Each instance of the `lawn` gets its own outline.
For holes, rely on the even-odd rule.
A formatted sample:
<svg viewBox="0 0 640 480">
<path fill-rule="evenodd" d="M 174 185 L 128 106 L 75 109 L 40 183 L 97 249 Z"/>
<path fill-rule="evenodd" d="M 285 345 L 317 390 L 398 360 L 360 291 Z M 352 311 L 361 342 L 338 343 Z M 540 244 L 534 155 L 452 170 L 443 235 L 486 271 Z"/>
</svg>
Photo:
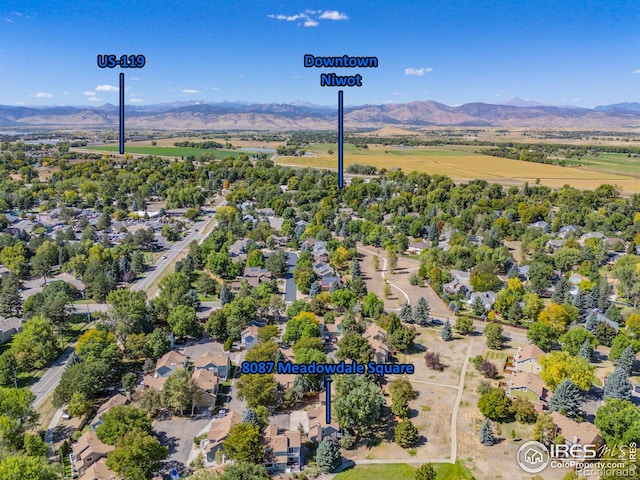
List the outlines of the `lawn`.
<svg viewBox="0 0 640 480">
<path fill-rule="evenodd" d="M 557 188 L 569 184 L 577 188 L 593 189 L 604 183 L 620 185 L 624 192 L 631 193 L 640 192 L 640 179 L 627 175 L 632 172 L 618 170 L 618 174 L 573 167 L 566 167 L 528 162 L 477 154 L 462 146 L 406 148 L 388 147 L 372 145 L 367 149 L 358 148 L 348 143 L 344 148 L 344 162 L 346 167 L 352 164 L 363 164 L 388 169 L 400 168 L 406 173 L 414 171 L 445 175 L 457 180 L 482 179 L 518 184 L 526 181 L 533 184 L 538 178 L 541 184 Z M 305 166 L 337 169 L 337 146 L 333 144 L 313 145 L 307 150 L 314 155 L 299 157 L 277 157 L 277 163 L 285 165 Z M 638 162 L 638 171 L 640 174 L 640 162 Z"/>
<path fill-rule="evenodd" d="M 405 464 L 374 464 L 372 465 L 358 465 L 340 473 L 335 476 L 335 480 L 358 480 L 371 478 L 378 480 L 398 480 L 413 479 L 417 468 L 413 466 Z M 474 478 L 470 472 L 463 466 L 459 464 L 434 464 L 437 474 L 437 480 L 473 480 Z"/>
<path fill-rule="evenodd" d="M 568 165 L 582 165 L 588 169 L 619 174 L 623 174 L 640 176 L 640 159 L 636 156 L 623 153 L 599 153 L 591 155 L 586 155 L 579 158 L 574 157 L 565 161 Z"/>
<path fill-rule="evenodd" d="M 250 152 L 244 151 L 209 149 L 202 149 L 182 147 L 157 147 L 125 146 L 125 153 L 145 155 L 152 155 L 176 157 L 177 158 L 182 157 L 193 156 L 199 159 L 204 152 L 212 154 L 217 159 L 221 159 L 230 156 L 236 158 L 241 154 L 249 154 Z M 92 146 L 83 148 L 86 150 L 96 151 L 119 152 L 119 146 L 113 145 L 111 146 Z"/>
</svg>

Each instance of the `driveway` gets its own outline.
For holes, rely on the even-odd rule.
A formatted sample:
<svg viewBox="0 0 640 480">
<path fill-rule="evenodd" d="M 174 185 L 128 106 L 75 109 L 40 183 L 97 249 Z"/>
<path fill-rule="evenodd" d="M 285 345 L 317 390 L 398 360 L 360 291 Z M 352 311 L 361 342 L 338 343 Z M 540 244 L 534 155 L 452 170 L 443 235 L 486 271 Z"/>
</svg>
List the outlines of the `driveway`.
<svg viewBox="0 0 640 480">
<path fill-rule="evenodd" d="M 196 419 L 174 416 L 168 420 L 156 420 L 153 425 L 153 429 L 158 436 L 162 444 L 169 447 L 169 455 L 166 461 L 175 462 L 187 466 L 188 458 L 193 444 L 193 440 L 200 432 L 211 420 L 209 417 Z"/>
<path fill-rule="evenodd" d="M 288 270 L 285 279 L 285 303 L 289 304 L 297 299 L 297 291 L 294 279 L 293 278 L 293 272 L 296 267 L 298 258 L 298 254 L 293 252 L 287 252 L 287 260 Z"/>
</svg>

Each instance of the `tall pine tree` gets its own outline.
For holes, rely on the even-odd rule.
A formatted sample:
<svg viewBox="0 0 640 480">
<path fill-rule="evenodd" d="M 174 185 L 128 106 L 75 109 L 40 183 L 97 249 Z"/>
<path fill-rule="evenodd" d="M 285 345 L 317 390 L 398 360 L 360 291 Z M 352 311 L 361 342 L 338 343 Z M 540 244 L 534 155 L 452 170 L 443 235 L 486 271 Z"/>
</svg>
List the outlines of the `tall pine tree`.
<svg viewBox="0 0 640 480">
<path fill-rule="evenodd" d="M 596 312 L 592 312 L 589 315 L 585 324 L 585 329 L 591 333 L 595 335 L 596 331 L 596 328 L 599 322 Z"/>
<path fill-rule="evenodd" d="M 583 401 L 583 392 L 575 385 L 571 379 L 565 379 L 557 387 L 549 401 L 549 411 L 556 411 L 570 418 L 577 418 L 580 414 L 580 407 Z"/>
<path fill-rule="evenodd" d="M 578 356 L 582 357 L 590 361 L 592 357 L 593 353 L 593 349 L 591 345 L 591 343 L 589 339 L 585 339 L 585 340 L 581 348 L 578 353 Z"/>
<path fill-rule="evenodd" d="M 413 320 L 411 308 L 408 302 L 409 301 L 405 301 L 402 306 L 399 315 L 400 319 L 404 322 L 409 323 L 413 323 Z"/>
<path fill-rule="evenodd" d="M 489 418 L 485 418 L 484 422 L 482 424 L 480 431 L 480 441 L 483 445 L 487 446 L 491 446 L 495 444 L 495 439 L 492 428 Z"/>
<path fill-rule="evenodd" d="M 316 450 L 316 463 L 320 471 L 324 473 L 329 473 L 333 471 L 341 465 L 342 461 L 339 444 L 329 437 L 325 437 Z"/>
<path fill-rule="evenodd" d="M 19 317 L 22 313 L 22 300 L 19 289 L 20 283 L 17 277 L 10 272 L 2 281 L 2 286 L 0 290 L 0 316 L 5 317 L 15 316 Z"/>
<path fill-rule="evenodd" d="M 429 318 L 430 308 L 427 301 L 424 297 L 420 297 L 416 303 L 413 312 L 413 321 L 418 324 L 422 326 L 427 326 L 429 323 Z"/>
<path fill-rule="evenodd" d="M 604 388 L 604 399 L 611 398 L 617 398 L 625 400 L 630 400 L 631 394 L 631 384 L 628 379 L 627 373 L 624 368 L 617 367 L 614 371 L 608 378 Z"/>
<path fill-rule="evenodd" d="M 629 376 L 633 373 L 633 369 L 636 357 L 636 353 L 632 347 L 633 346 L 627 346 L 623 351 L 616 363 L 617 366 L 621 368 L 626 372 L 627 376 Z"/>
<path fill-rule="evenodd" d="M 452 335 L 452 328 L 450 323 L 447 319 L 444 324 L 441 332 L 441 336 L 443 340 L 448 341 L 452 340 L 453 336 Z"/>
<path fill-rule="evenodd" d="M 228 288 L 225 283 L 223 283 L 219 295 L 221 306 L 223 306 L 233 301 L 234 296 L 233 295 L 233 294 Z"/>
<path fill-rule="evenodd" d="M 566 302 L 568 298 L 569 294 L 569 286 L 567 281 L 563 276 L 559 280 L 556 285 L 555 290 L 552 296 L 552 300 L 554 303 L 561 304 Z"/>
</svg>

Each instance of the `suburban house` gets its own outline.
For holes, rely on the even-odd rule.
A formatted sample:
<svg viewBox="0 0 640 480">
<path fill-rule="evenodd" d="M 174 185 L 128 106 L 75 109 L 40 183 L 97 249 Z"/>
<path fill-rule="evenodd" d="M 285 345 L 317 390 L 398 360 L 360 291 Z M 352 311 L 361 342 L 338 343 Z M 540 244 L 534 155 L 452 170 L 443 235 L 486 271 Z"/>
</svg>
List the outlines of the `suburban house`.
<svg viewBox="0 0 640 480">
<path fill-rule="evenodd" d="M 331 289 L 334 284 L 337 288 L 340 284 L 340 278 L 337 276 L 325 276 L 318 279 L 322 291 L 327 291 L 331 290 Z"/>
<path fill-rule="evenodd" d="M 452 277 L 452 281 L 443 285 L 443 291 L 448 294 L 455 295 L 460 294 L 465 295 L 473 290 L 470 284 L 470 278 L 471 274 L 468 272 L 457 270 L 451 270 L 450 273 Z"/>
<path fill-rule="evenodd" d="M 80 437 L 77 442 L 72 448 L 70 455 L 71 464 L 74 471 L 81 477 L 86 473 L 87 469 L 100 460 L 106 457 L 108 453 L 112 451 L 115 447 L 110 445 L 105 445 L 97 436 L 94 430 L 89 430 Z"/>
<path fill-rule="evenodd" d="M 94 463 L 89 467 L 85 471 L 84 475 L 80 476 L 78 480 L 120 480 L 121 478 L 113 471 L 107 467 L 105 458 L 102 458 L 95 463 Z"/>
<path fill-rule="evenodd" d="M 610 326 L 617 332 L 619 331 L 620 327 L 620 325 L 616 322 L 610 319 L 601 313 L 597 313 L 597 319 L 598 323 L 603 322 L 607 323 Z"/>
<path fill-rule="evenodd" d="M 296 375 L 292 373 L 275 373 L 273 376 L 278 385 L 284 390 L 292 387 Z"/>
<path fill-rule="evenodd" d="M 320 331 L 320 335 L 324 342 L 331 343 L 336 343 L 342 334 L 342 326 L 341 328 L 342 319 L 336 319 L 334 323 L 327 323 L 321 322 L 319 325 Z"/>
<path fill-rule="evenodd" d="M 336 439 L 339 439 L 341 435 L 339 426 L 336 422 L 326 423 L 326 406 L 323 401 L 320 406 L 316 408 L 307 411 L 308 425 L 308 434 L 309 440 L 316 443 L 320 443 L 324 438 L 329 437 Z"/>
<path fill-rule="evenodd" d="M 240 423 L 242 419 L 242 415 L 231 410 L 225 417 L 213 421 L 207 435 L 207 439 L 201 443 L 201 448 L 205 448 L 205 456 L 207 464 L 221 464 L 226 462 L 226 458 L 224 454 L 223 443 L 227 437 L 233 425 Z M 219 450 L 220 454 L 216 455 Z"/>
<path fill-rule="evenodd" d="M 280 432 L 277 426 L 271 424 L 266 428 L 265 437 L 267 444 L 265 450 L 265 456 L 266 460 L 263 464 L 269 473 L 286 473 L 300 470 L 302 462 L 301 435 L 299 431 L 286 431 Z"/>
<path fill-rule="evenodd" d="M 580 447 L 589 446 L 594 446 L 597 450 L 604 445 L 604 440 L 597 427 L 588 421 L 584 421 L 579 423 L 566 417 L 558 412 L 554 411 L 551 416 L 556 427 L 556 435 L 563 435 L 566 445 L 572 446 L 576 445 Z"/>
<path fill-rule="evenodd" d="M 94 418 L 90 423 L 91 429 L 95 430 L 102 422 L 102 416 L 114 407 L 128 404 L 129 400 L 126 396 L 121 394 L 118 394 L 112 397 L 99 408 Z"/>
<path fill-rule="evenodd" d="M 14 335 L 21 330 L 22 319 L 15 317 L 9 317 L 7 318 L 0 318 L 0 344 L 3 344 L 11 340 Z"/>
<path fill-rule="evenodd" d="M 418 242 L 413 242 L 409 244 L 407 249 L 407 253 L 411 255 L 419 255 L 422 251 L 426 249 L 430 246 L 425 240 L 422 240 Z"/>
<path fill-rule="evenodd" d="M 269 270 L 258 267 L 245 267 L 243 276 L 245 280 L 246 279 L 250 286 L 255 287 L 259 286 L 263 282 L 272 281 L 272 274 Z"/>
<path fill-rule="evenodd" d="M 468 300 L 467 299 L 467 304 L 472 305 L 475 301 L 478 297 L 484 306 L 485 311 L 488 311 L 492 309 L 496 301 L 497 297 L 496 293 L 492 291 L 488 291 L 484 292 L 475 292 L 471 293 Z"/>
<path fill-rule="evenodd" d="M 317 277 L 323 278 L 324 277 L 335 276 L 335 272 L 333 268 L 328 264 L 323 262 L 320 262 L 313 265 L 313 270 Z"/>
<path fill-rule="evenodd" d="M 205 369 L 210 370 L 213 374 L 225 381 L 230 374 L 231 366 L 230 358 L 228 354 L 215 354 L 212 352 L 208 351 L 196 360 L 193 363 L 196 370 L 201 369 Z"/>
<path fill-rule="evenodd" d="M 248 350 L 250 349 L 258 343 L 258 332 L 259 328 L 255 325 L 250 325 L 244 329 L 241 333 L 241 341 L 240 339 L 241 348 Z"/>
<path fill-rule="evenodd" d="M 518 372 L 514 371 L 506 384 L 506 394 L 513 399 L 517 397 L 523 397 L 531 401 L 538 412 L 541 412 L 547 405 L 549 392 L 540 376 L 534 373 Z"/>
<path fill-rule="evenodd" d="M 180 353 L 174 350 L 172 350 L 159 358 L 156 364 L 155 375 L 157 377 L 167 377 L 176 370 L 181 368 L 184 369 L 187 367 L 188 361 L 187 357 Z"/>
<path fill-rule="evenodd" d="M 565 239 L 569 237 L 573 234 L 578 231 L 578 227 L 574 225 L 567 225 L 569 226 L 564 226 L 559 229 L 558 236 L 561 238 Z"/>
<path fill-rule="evenodd" d="M 212 371 L 205 369 L 195 369 L 192 375 L 192 379 L 196 385 L 200 390 L 199 394 L 194 396 L 194 406 L 202 408 L 202 407 L 209 408 L 214 407 L 216 403 L 216 397 L 218 390 L 218 378 Z"/>
<path fill-rule="evenodd" d="M 550 232 L 550 228 L 549 224 L 545 221 L 538 221 L 528 225 L 529 228 L 536 228 L 541 229 L 544 233 L 548 233 Z"/>
<path fill-rule="evenodd" d="M 538 374 L 542 369 L 540 361 L 541 357 L 546 353 L 534 344 L 530 344 L 523 347 L 519 347 L 513 359 L 514 371 L 519 372 L 534 373 Z"/>
<path fill-rule="evenodd" d="M 582 246 L 584 245 L 585 241 L 593 238 L 603 240 L 607 237 L 601 232 L 587 232 L 582 235 L 578 241 Z"/>
<path fill-rule="evenodd" d="M 244 261 L 246 259 L 246 255 L 247 247 L 249 240 L 245 239 L 239 239 L 234 242 L 229 248 L 229 252 L 228 252 L 231 257 L 233 262 Z"/>
<path fill-rule="evenodd" d="M 373 350 L 373 360 L 379 363 L 387 362 L 389 357 L 389 349 L 384 342 L 385 336 L 385 330 L 374 324 L 370 324 L 363 334 L 362 336 L 369 342 Z"/>
</svg>

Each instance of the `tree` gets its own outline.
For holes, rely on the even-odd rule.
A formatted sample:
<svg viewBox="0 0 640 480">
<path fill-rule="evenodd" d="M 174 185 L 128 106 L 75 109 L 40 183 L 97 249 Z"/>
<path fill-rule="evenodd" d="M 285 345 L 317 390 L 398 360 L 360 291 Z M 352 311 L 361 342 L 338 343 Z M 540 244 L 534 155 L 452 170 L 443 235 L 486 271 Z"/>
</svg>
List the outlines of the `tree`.
<svg viewBox="0 0 640 480">
<path fill-rule="evenodd" d="M 512 401 L 512 408 L 515 420 L 521 423 L 528 424 L 534 423 L 537 419 L 537 415 L 533 403 L 529 400 L 523 397 L 519 397 Z"/>
<path fill-rule="evenodd" d="M 135 291 L 128 289 L 117 289 L 110 292 L 107 296 L 106 301 L 110 308 L 108 315 L 110 323 L 114 326 L 115 333 L 122 341 L 128 334 L 138 333 L 142 333 L 149 330 L 150 325 L 146 294 L 142 291 Z"/>
<path fill-rule="evenodd" d="M 632 386 L 628 379 L 627 373 L 625 369 L 618 366 L 608 378 L 604 387 L 604 399 L 615 398 L 626 400 L 630 400 L 631 396 Z"/>
<path fill-rule="evenodd" d="M 435 470 L 431 462 L 426 464 L 422 464 L 416 471 L 415 476 L 415 480 L 436 480 L 437 475 Z"/>
<path fill-rule="evenodd" d="M 404 419 L 395 426 L 394 431 L 394 440 L 400 447 L 405 448 L 410 448 L 416 445 L 419 439 L 419 434 L 418 430 L 409 419 Z"/>
<path fill-rule="evenodd" d="M 365 317 L 373 318 L 377 318 L 383 313 L 384 309 L 384 304 L 382 300 L 378 298 L 376 294 L 370 291 L 365 297 L 362 304 L 362 312 Z"/>
<path fill-rule="evenodd" d="M 402 306 L 399 315 L 400 319 L 404 322 L 409 323 L 413 323 L 412 313 L 410 305 L 408 301 L 405 301 Z"/>
<path fill-rule="evenodd" d="M 147 335 L 145 350 L 146 355 L 150 358 L 155 360 L 159 358 L 170 351 L 171 347 L 171 342 L 165 332 L 158 328 L 157 327 L 154 331 Z"/>
<path fill-rule="evenodd" d="M 47 453 L 49 446 L 41 437 L 38 433 L 26 433 L 24 439 L 24 451 L 27 456 L 40 457 L 45 457 Z"/>
<path fill-rule="evenodd" d="M 452 328 L 450 323 L 449 320 L 446 320 L 441 331 L 441 336 L 443 340 L 448 341 L 452 340 L 453 336 L 452 335 Z"/>
<path fill-rule="evenodd" d="M 17 277 L 11 273 L 2 279 L 2 286 L 0 292 L 0 317 L 20 316 L 22 313 L 22 304 L 23 304 L 19 289 L 20 285 Z"/>
<path fill-rule="evenodd" d="M 184 409 L 194 408 L 196 397 L 198 390 L 188 370 L 183 369 L 178 369 L 171 373 L 165 382 L 162 391 L 162 402 L 165 407 L 171 408 L 182 416 L 184 413 Z"/>
<path fill-rule="evenodd" d="M 29 370 L 34 368 L 38 369 L 43 367 L 57 356 L 59 352 L 59 345 L 54 335 L 52 323 L 46 318 L 40 315 L 37 315 L 23 323 L 21 331 L 15 334 L 12 341 L 10 350 L 15 357 L 20 369 Z"/>
<path fill-rule="evenodd" d="M 91 410 L 92 405 L 87 399 L 84 393 L 78 392 L 74 392 L 71 397 L 68 403 L 67 410 L 69 414 L 74 417 L 80 417 L 89 413 Z"/>
<path fill-rule="evenodd" d="M 14 354 L 9 350 L 5 350 L 0 356 L 0 387 L 5 386 L 15 386 L 17 389 L 17 378 L 19 366 Z"/>
<path fill-rule="evenodd" d="M 321 289 L 319 282 L 316 279 L 311 285 L 309 291 L 309 296 L 310 298 L 314 298 L 320 293 Z"/>
<path fill-rule="evenodd" d="M 459 334 L 463 335 L 467 335 L 474 331 L 474 327 L 473 322 L 470 318 L 461 316 L 456 318 L 456 322 L 454 328 Z"/>
<path fill-rule="evenodd" d="M 506 421 L 511 418 L 513 414 L 512 409 L 512 401 L 501 388 L 493 388 L 489 391 L 481 396 L 478 401 L 478 408 L 482 414 L 490 419 L 500 422 Z"/>
<path fill-rule="evenodd" d="M 599 322 L 596 312 L 592 312 L 587 318 L 585 325 L 585 330 L 595 335 L 596 333 L 596 328 Z"/>
<path fill-rule="evenodd" d="M 151 422 L 144 410 L 131 406 L 120 405 L 112 408 L 101 416 L 101 423 L 96 430 L 96 434 L 100 440 L 109 445 L 113 445 L 127 433 L 136 429 L 151 435 L 153 433 L 152 429 Z"/>
<path fill-rule="evenodd" d="M 417 301 L 413 311 L 413 321 L 418 324 L 422 326 L 426 326 L 429 324 L 429 320 L 430 308 L 426 298 L 420 297 Z"/>
<path fill-rule="evenodd" d="M 630 345 L 625 348 L 620 356 L 617 361 L 617 366 L 621 368 L 626 372 L 627 376 L 629 376 L 633 373 L 634 365 L 636 357 L 636 353 L 631 345 Z"/>
<path fill-rule="evenodd" d="M 428 368 L 435 370 L 441 371 L 444 369 L 444 365 L 441 363 L 439 354 L 440 353 L 436 352 L 429 351 L 425 353 L 425 362 Z"/>
<path fill-rule="evenodd" d="M 358 436 L 364 431 L 368 430 L 380 420 L 385 402 L 380 389 L 373 383 L 360 375 L 344 375 L 337 378 L 336 383 L 337 396 L 335 400 L 335 414 L 340 425 L 353 431 L 356 431 Z"/>
<path fill-rule="evenodd" d="M 550 351 L 557 340 L 559 336 L 556 330 L 548 324 L 540 322 L 535 322 L 529 326 L 527 333 L 527 338 L 534 344 L 546 352 Z"/>
<path fill-rule="evenodd" d="M 373 351 L 368 341 L 359 334 L 355 332 L 348 332 L 339 340 L 338 345 L 339 349 L 335 356 L 340 360 L 353 360 L 363 364 L 369 362 L 373 357 Z"/>
<path fill-rule="evenodd" d="M 485 305 L 480 296 L 476 296 L 472 302 L 471 304 L 471 308 L 474 315 L 479 317 L 486 314 L 486 309 Z"/>
<path fill-rule="evenodd" d="M 581 414 L 580 407 L 584 398 L 584 393 L 575 385 L 571 379 L 567 378 L 561 382 L 555 390 L 549 402 L 549 412 L 556 411 L 570 418 L 577 418 Z"/>
<path fill-rule="evenodd" d="M 543 311 L 539 313 L 538 320 L 540 322 L 549 325 L 559 334 L 564 333 L 567 325 L 570 321 L 569 314 L 564 306 L 559 304 L 551 303 L 545 307 Z"/>
<path fill-rule="evenodd" d="M 489 323 L 485 328 L 484 333 L 487 338 L 487 346 L 492 349 L 496 349 L 499 350 L 503 348 L 503 344 L 504 340 L 503 335 L 503 329 L 501 325 L 494 323 Z"/>
<path fill-rule="evenodd" d="M 247 405 L 252 408 L 256 408 L 260 406 L 270 407 L 276 404 L 276 394 L 277 384 L 272 374 L 251 374 L 249 375 L 242 375 L 237 382 L 238 392 L 239 398 L 247 401 Z"/>
<path fill-rule="evenodd" d="M 271 478 L 264 466 L 246 462 L 236 462 L 234 463 L 227 463 L 222 474 L 210 474 L 215 476 L 201 478 L 197 476 L 191 476 L 189 480 L 270 480 Z"/>
<path fill-rule="evenodd" d="M 228 288 L 225 283 L 223 283 L 220 291 L 219 296 L 220 302 L 222 307 L 229 303 L 233 300 L 233 294 Z"/>
<path fill-rule="evenodd" d="M 542 357 L 540 361 L 542 368 L 540 375 L 542 379 L 551 390 L 555 390 L 564 379 L 570 378 L 577 387 L 584 391 L 588 391 L 592 385 L 595 366 L 590 364 L 587 360 L 581 357 L 572 356 L 567 352 L 562 352 L 554 351 Z"/>
<path fill-rule="evenodd" d="M 588 339 L 586 339 L 579 351 L 578 356 L 582 357 L 590 361 L 592 357 L 594 349 L 591 343 Z"/>
<path fill-rule="evenodd" d="M 51 267 L 58 262 L 59 254 L 59 248 L 57 244 L 50 240 L 46 240 L 37 248 L 35 256 L 32 259 L 32 268 L 34 276 L 42 276 L 44 280 L 46 284 L 46 277 L 51 269 Z"/>
<path fill-rule="evenodd" d="M 182 305 L 178 305 L 170 314 L 167 320 L 168 324 L 173 330 L 174 335 L 178 338 L 191 337 L 196 338 L 202 336 L 202 328 L 198 320 L 196 312 L 193 307 Z"/>
<path fill-rule="evenodd" d="M 597 345 L 597 340 L 594 335 L 583 328 L 574 328 L 561 336 L 559 340 L 562 345 L 562 350 L 568 352 L 572 355 L 577 355 L 586 341 L 593 350 Z"/>
<path fill-rule="evenodd" d="M 493 434 L 493 430 L 489 418 L 485 418 L 482 424 L 480 431 L 480 441 L 483 445 L 488 446 L 492 446 L 495 442 L 495 438 Z"/>
<path fill-rule="evenodd" d="M 612 343 L 617 334 L 617 332 L 614 327 L 605 322 L 599 322 L 596 327 L 595 332 L 596 337 L 600 345 L 608 346 L 612 346 Z"/>
<path fill-rule="evenodd" d="M 56 480 L 58 476 L 53 468 L 49 465 L 44 457 L 23 455 L 8 455 L 7 457 L 0 459 L 0 477 L 4 480 Z"/>
<path fill-rule="evenodd" d="M 279 278 L 285 278 L 286 274 L 288 270 L 287 259 L 287 254 L 281 249 L 277 249 L 273 251 L 265 261 L 265 268 L 271 272 L 274 277 Z"/>
<path fill-rule="evenodd" d="M 403 325 L 398 328 L 391 334 L 390 343 L 396 350 L 401 351 L 408 351 L 413 344 L 414 340 L 416 336 L 416 332 L 414 327 L 408 327 Z"/>
<path fill-rule="evenodd" d="M 391 411 L 395 416 L 403 418 L 408 418 L 410 410 L 407 398 L 401 395 L 394 395 L 392 398 Z"/>
<path fill-rule="evenodd" d="M 129 397 L 135 390 L 138 382 L 136 374 L 131 371 L 123 376 L 122 381 L 123 388 Z"/>
<path fill-rule="evenodd" d="M 549 413 L 544 412 L 539 415 L 534 426 L 532 434 L 533 435 L 533 439 L 542 443 L 548 447 L 556 437 L 556 426 L 553 419 Z"/>
<path fill-rule="evenodd" d="M 134 428 L 123 436 L 116 444 L 115 449 L 108 454 L 107 459 L 107 466 L 114 471 L 120 476 L 129 480 L 148 480 L 160 467 L 161 461 L 167 457 L 168 453 L 168 447 L 162 446 L 156 437 L 143 430 L 138 428 Z"/>
<path fill-rule="evenodd" d="M 611 347 L 609 355 L 609 360 L 615 363 L 619 358 L 627 347 L 631 346 L 636 353 L 640 350 L 640 341 L 631 339 L 624 334 L 620 334 L 615 337 L 611 343 Z"/>
<path fill-rule="evenodd" d="M 596 412 L 595 424 L 600 430 L 602 435 L 609 446 L 618 445 L 628 445 L 631 443 L 638 443 L 640 440 L 640 410 L 631 401 L 615 398 L 610 398 L 605 400 L 604 405 L 600 406 Z"/>
<path fill-rule="evenodd" d="M 342 461 L 339 444 L 330 437 L 325 437 L 319 445 L 316 452 L 316 463 L 319 469 L 323 473 L 330 473 L 337 469 L 341 465 Z"/>
<path fill-rule="evenodd" d="M 283 337 L 283 342 L 291 344 L 296 342 L 304 337 L 320 337 L 320 332 L 318 327 L 319 321 L 315 314 L 311 312 L 300 312 L 293 318 L 288 321 L 286 327 Z"/>
<path fill-rule="evenodd" d="M 238 462 L 247 462 L 256 464 L 261 463 L 264 453 L 264 448 L 261 439 L 261 435 L 260 428 L 256 425 L 245 423 L 239 423 L 232 426 L 226 439 L 223 444 L 225 452 L 229 458 Z"/>
</svg>

